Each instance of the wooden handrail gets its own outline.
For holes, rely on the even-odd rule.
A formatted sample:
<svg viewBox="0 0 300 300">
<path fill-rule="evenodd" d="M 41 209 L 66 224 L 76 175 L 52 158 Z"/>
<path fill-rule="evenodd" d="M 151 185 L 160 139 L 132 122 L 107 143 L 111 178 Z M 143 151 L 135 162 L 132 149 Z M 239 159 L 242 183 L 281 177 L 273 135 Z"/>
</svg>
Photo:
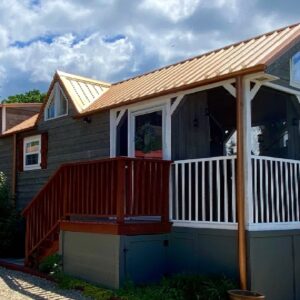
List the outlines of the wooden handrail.
<svg viewBox="0 0 300 300">
<path fill-rule="evenodd" d="M 59 228 L 56 223 L 71 217 L 76 216 L 82 218 L 87 217 L 106 218 L 113 217 L 119 225 L 124 223 L 126 218 L 141 216 L 161 216 L 161 222 L 168 222 L 168 198 L 170 161 L 122 157 L 113 158 L 64 164 L 56 171 L 27 207 L 22 211 L 27 220 L 26 239 L 26 259 L 41 248 L 44 242 L 49 239 L 53 240 L 59 232 Z"/>
</svg>

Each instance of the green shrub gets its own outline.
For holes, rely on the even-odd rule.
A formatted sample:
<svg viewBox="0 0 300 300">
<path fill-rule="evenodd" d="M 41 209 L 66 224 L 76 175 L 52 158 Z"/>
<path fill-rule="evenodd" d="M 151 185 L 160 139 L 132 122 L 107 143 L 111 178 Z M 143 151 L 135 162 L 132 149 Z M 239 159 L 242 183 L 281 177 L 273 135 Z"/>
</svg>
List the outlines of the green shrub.
<svg viewBox="0 0 300 300">
<path fill-rule="evenodd" d="M 39 265 L 38 269 L 43 273 L 54 276 L 62 271 L 62 259 L 60 255 L 58 254 L 53 254 L 55 255 L 51 255 L 43 259 Z"/>
<path fill-rule="evenodd" d="M 122 289 L 117 292 L 118 296 L 122 299 L 127 300 L 201 300 L 223 300 L 227 299 L 227 290 L 236 288 L 236 284 L 232 281 L 224 277 L 212 277 L 196 275 L 180 274 L 162 280 L 160 284 L 141 286 L 127 285 Z"/>
<path fill-rule="evenodd" d="M 23 219 L 20 214 L 15 208 L 12 203 L 12 199 L 10 195 L 6 177 L 1 171 L 0 174 L 0 257 L 24 257 L 24 246 L 25 242 L 24 238 L 25 234 L 24 227 L 24 223 Z"/>
</svg>

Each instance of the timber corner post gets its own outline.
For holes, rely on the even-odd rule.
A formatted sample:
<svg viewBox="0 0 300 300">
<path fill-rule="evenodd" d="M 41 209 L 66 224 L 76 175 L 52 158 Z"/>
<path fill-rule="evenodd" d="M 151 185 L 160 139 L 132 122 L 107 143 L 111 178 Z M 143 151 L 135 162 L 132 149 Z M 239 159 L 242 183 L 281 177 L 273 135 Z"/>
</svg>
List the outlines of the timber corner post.
<svg viewBox="0 0 300 300">
<path fill-rule="evenodd" d="M 246 226 L 249 222 L 251 217 L 249 214 L 248 208 L 252 198 L 250 188 L 252 184 L 251 181 L 251 138 L 250 134 L 251 126 L 251 100 L 249 95 L 250 91 L 250 81 L 246 78 L 242 76 L 238 76 L 236 79 L 236 113 L 237 119 L 236 123 L 237 133 L 237 173 L 236 180 L 237 210 L 238 232 L 238 252 L 239 272 L 240 288 L 243 290 L 247 290 L 247 247 Z"/>
</svg>

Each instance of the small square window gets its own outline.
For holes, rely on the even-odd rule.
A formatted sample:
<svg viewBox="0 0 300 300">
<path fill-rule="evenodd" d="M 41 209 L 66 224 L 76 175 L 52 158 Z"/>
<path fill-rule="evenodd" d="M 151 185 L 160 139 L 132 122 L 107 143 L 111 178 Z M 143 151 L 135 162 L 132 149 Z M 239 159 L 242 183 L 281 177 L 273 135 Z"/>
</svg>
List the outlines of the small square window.
<svg viewBox="0 0 300 300">
<path fill-rule="evenodd" d="M 41 168 L 40 164 L 41 162 L 41 135 L 38 135 L 34 136 L 28 137 L 24 139 L 24 170 L 30 170 L 39 169 Z"/>
<path fill-rule="evenodd" d="M 291 58 L 290 67 L 290 85 L 296 87 L 300 88 L 300 52 L 298 52 Z"/>
</svg>

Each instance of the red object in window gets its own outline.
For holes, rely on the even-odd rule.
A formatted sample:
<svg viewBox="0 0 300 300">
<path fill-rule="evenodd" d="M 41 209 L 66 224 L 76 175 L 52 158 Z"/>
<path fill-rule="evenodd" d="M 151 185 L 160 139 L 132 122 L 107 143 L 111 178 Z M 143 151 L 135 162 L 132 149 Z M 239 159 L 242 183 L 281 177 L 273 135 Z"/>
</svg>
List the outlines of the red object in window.
<svg viewBox="0 0 300 300">
<path fill-rule="evenodd" d="M 135 150 L 135 157 L 142 158 L 149 158 L 162 159 L 163 157 L 163 155 L 162 150 L 157 150 L 151 151 L 147 153 L 145 153 L 140 150 Z"/>
</svg>

